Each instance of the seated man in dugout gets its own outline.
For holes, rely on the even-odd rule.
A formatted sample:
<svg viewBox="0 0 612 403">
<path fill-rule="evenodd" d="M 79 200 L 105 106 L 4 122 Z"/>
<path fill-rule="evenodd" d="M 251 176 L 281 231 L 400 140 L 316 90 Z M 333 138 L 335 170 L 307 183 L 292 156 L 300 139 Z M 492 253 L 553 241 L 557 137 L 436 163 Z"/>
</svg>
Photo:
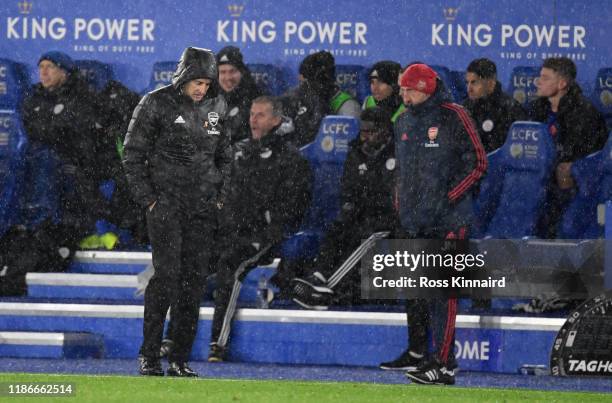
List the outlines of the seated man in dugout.
<svg viewBox="0 0 612 403">
<path fill-rule="evenodd" d="M 391 119 L 393 123 L 399 114 L 406 109 L 399 94 L 399 89 L 398 80 L 401 69 L 400 63 L 392 61 L 384 60 L 374 64 L 370 70 L 369 74 L 369 78 L 371 95 L 367 96 L 364 101 L 362 107 L 363 110 L 370 108 L 377 107 L 388 109 L 392 115 Z"/>
<path fill-rule="evenodd" d="M 311 200 L 312 176 L 308 162 L 299 154 L 299 150 L 286 142 L 282 132 L 284 128 L 281 103 L 275 98 L 264 96 L 255 99 L 252 103 L 250 117 L 251 138 L 236 145 L 232 178 L 226 205 L 221 215 L 218 249 L 220 256 L 216 265 L 217 281 L 209 357 L 208 362 L 225 361 L 233 318 L 243 279 L 251 268 L 261 261 L 273 256 L 285 237 L 298 229 Z"/>
<path fill-rule="evenodd" d="M 394 154 L 393 129 L 388 108 L 373 107 L 362 111 L 360 135 L 350 143 L 350 149 L 346 160 L 342 179 L 341 202 L 341 211 L 323 240 L 320 252 L 314 261 L 308 262 L 303 272 L 307 273 L 304 278 L 294 278 L 293 283 L 293 301 L 307 309 L 326 309 L 331 303 L 355 303 L 360 301 L 360 282 L 359 271 L 355 269 L 363 255 L 376 240 L 385 237 L 396 227 L 397 215 L 393 208 L 393 193 L 396 163 Z"/>
<path fill-rule="evenodd" d="M 322 119 L 327 115 L 335 115 L 350 116 L 358 118 L 360 114 L 360 105 L 350 94 L 340 89 L 336 83 L 336 69 L 335 60 L 332 54 L 326 51 L 321 51 L 305 57 L 299 68 L 299 86 L 283 96 L 283 102 L 286 113 L 293 121 L 296 130 L 286 139 L 297 146 L 303 146 L 313 141 L 316 136 Z"/>
<path fill-rule="evenodd" d="M 576 81 L 577 71 L 574 62 L 569 58 L 548 58 L 543 63 L 539 78 L 536 83 L 538 98 L 529 105 L 529 115 L 531 120 L 545 123 L 556 145 L 557 155 L 556 167 L 548 191 L 548 198 L 545 209 L 545 213 L 540 224 L 543 238 L 556 238 L 556 228 L 565 209 L 575 194 L 576 188 L 571 172 L 573 162 L 603 148 L 607 140 L 608 130 L 603 116 L 582 93 L 581 89 Z"/>
<path fill-rule="evenodd" d="M 526 119 L 527 115 L 519 103 L 511 97 L 503 92 L 500 83 L 497 79 L 497 72 L 496 65 L 489 59 L 482 58 L 473 60 L 468 66 L 465 77 L 468 97 L 462 104 L 467 109 L 474 120 L 483 145 L 486 152 L 488 153 L 500 147 L 504 144 L 508 132 L 513 122 Z"/>
</svg>

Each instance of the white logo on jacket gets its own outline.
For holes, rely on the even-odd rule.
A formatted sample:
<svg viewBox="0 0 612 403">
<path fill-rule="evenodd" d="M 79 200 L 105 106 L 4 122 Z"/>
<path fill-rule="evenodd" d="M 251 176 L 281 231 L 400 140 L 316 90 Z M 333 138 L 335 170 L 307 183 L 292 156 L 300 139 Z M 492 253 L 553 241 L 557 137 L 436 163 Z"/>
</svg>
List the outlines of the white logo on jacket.
<svg viewBox="0 0 612 403">
<path fill-rule="evenodd" d="M 209 112 L 208 115 L 208 120 L 213 127 L 214 127 L 217 125 L 219 118 L 219 117 L 218 113 L 214 112 Z"/>
<path fill-rule="evenodd" d="M 494 125 L 493 121 L 490 119 L 486 119 L 482 124 L 482 128 L 485 132 L 489 132 L 493 129 Z"/>
</svg>

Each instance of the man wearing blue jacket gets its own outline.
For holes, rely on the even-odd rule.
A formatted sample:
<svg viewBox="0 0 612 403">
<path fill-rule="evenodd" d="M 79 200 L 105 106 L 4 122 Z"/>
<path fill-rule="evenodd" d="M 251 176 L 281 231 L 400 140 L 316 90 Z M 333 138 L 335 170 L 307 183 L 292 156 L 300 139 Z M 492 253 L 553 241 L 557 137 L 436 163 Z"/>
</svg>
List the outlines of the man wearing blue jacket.
<svg viewBox="0 0 612 403">
<path fill-rule="evenodd" d="M 460 239 L 466 237 L 466 229 L 470 223 L 472 212 L 472 188 L 484 174 L 487 165 L 486 154 L 474 125 L 467 112 L 460 106 L 450 102 L 450 94 L 432 69 L 424 64 L 413 64 L 407 68 L 400 78 L 400 92 L 407 109 L 398 119 L 394 129 L 399 175 L 398 184 L 399 212 L 402 229 L 408 239 Z M 408 378 L 417 383 L 428 384 L 454 384 L 456 363 L 453 351 L 454 345 L 456 309 L 457 303 L 455 298 L 442 299 L 415 299 L 407 301 L 407 311 L 410 333 L 410 349 L 401 357 L 413 364 L 404 366 Z M 427 335 L 430 330 L 434 348 L 428 349 Z"/>
</svg>

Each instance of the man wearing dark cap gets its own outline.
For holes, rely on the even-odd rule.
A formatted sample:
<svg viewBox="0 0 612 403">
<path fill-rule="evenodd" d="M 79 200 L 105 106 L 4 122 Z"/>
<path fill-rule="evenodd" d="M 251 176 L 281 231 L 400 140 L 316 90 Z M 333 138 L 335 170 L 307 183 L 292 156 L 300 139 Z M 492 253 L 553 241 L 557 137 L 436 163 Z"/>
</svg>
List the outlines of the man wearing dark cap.
<svg viewBox="0 0 612 403">
<path fill-rule="evenodd" d="M 450 101 L 450 94 L 433 69 L 424 64 L 413 64 L 408 67 L 400 77 L 400 86 L 402 97 L 407 108 L 398 118 L 394 127 L 396 154 L 398 165 L 398 207 L 402 231 L 406 239 L 464 239 L 472 217 L 472 188 L 484 174 L 487 164 L 487 158 L 477 132 L 469 115 L 462 107 Z M 384 369 L 404 369 L 408 378 L 417 383 L 426 384 L 454 384 L 456 363 L 454 353 L 455 325 L 457 298 L 433 298 L 429 300 L 411 298 L 407 303 L 410 348 L 398 359 L 381 365 Z M 433 350 L 428 347 L 428 331 L 433 339 Z"/>
<path fill-rule="evenodd" d="M 325 309 L 332 303 L 356 303 L 360 297 L 359 287 L 360 281 L 358 270 L 354 270 L 363 255 L 374 241 L 384 237 L 397 226 L 395 212 L 393 208 L 393 190 L 395 182 L 396 165 L 392 132 L 391 115 L 388 109 L 375 106 L 364 110 L 361 114 L 360 135 L 350 143 L 341 184 L 341 209 L 340 213 L 323 240 L 319 256 L 306 268 L 306 277 L 293 279 L 294 302 L 307 309 Z"/>
<path fill-rule="evenodd" d="M 232 144 L 238 141 L 248 138 L 250 134 L 249 123 L 249 113 L 252 100 L 262 94 L 254 81 L 250 71 L 243 60 L 243 56 L 239 48 L 232 46 L 227 46 L 220 50 L 217 55 L 217 60 L 219 71 L 219 84 L 221 91 L 228 105 L 228 112 L 225 124 L 226 130 L 230 136 Z"/>
<path fill-rule="evenodd" d="M 470 113 L 476 124 L 483 145 L 487 153 L 492 151 L 502 146 L 512 123 L 519 120 L 526 120 L 527 114 L 516 100 L 502 92 L 501 84 L 497 81 L 495 64 L 490 59 L 482 58 L 473 60 L 468 66 L 465 78 L 468 96 L 463 105 Z"/>
<path fill-rule="evenodd" d="M 93 212 L 97 201 L 94 179 L 97 167 L 95 161 L 96 108 L 94 104 L 95 96 L 89 89 L 87 84 L 76 71 L 75 65 L 70 56 L 59 51 L 50 51 L 40 57 L 38 64 L 40 82 L 34 86 L 31 93 L 24 101 L 22 107 L 23 124 L 29 140 L 29 150 L 33 150 L 40 146 L 50 148 L 61 160 L 61 176 L 62 188 L 60 196 L 62 216 L 59 226 L 53 229 L 54 238 L 61 243 L 72 246 L 67 249 L 73 251 L 82 237 L 86 235 L 94 222 Z"/>
<path fill-rule="evenodd" d="M 146 211 L 146 215 L 155 271 L 145 290 L 143 334 L 144 338 L 140 351 L 140 374 L 145 375 L 163 375 L 159 356 L 165 319 L 170 307 L 172 312 L 174 348 L 168 353 L 167 375 L 185 377 L 198 376 L 187 364 L 197 329 L 200 301 L 203 293 L 217 216 L 222 207 L 228 186 L 232 159 L 230 142 L 223 125 L 227 107 L 217 90 L 218 73 L 215 55 L 207 49 L 188 47 L 183 53 L 170 85 L 161 88 L 146 94 L 135 110 L 126 135 L 123 162 L 127 178 L 135 201 Z"/>
<path fill-rule="evenodd" d="M 308 56 L 303 60 L 299 68 L 299 77 L 300 83 L 297 89 L 290 91 L 284 98 L 285 110 L 294 123 L 295 130 L 289 140 L 299 146 L 310 143 L 315 137 L 322 119 L 328 114 L 337 115 L 352 116 L 358 118 L 360 114 L 360 107 L 358 102 L 348 93 L 339 89 L 336 83 L 335 74 L 335 60 L 332 54 L 326 51 L 319 51 Z"/>
<path fill-rule="evenodd" d="M 571 172 L 573 162 L 603 148 L 607 140 L 608 132 L 605 121 L 602 115 L 582 93 L 581 89 L 576 80 L 577 71 L 574 62 L 567 57 L 545 59 L 543 63 L 539 78 L 536 83 L 538 98 L 529 105 L 529 112 L 531 120 L 543 122 L 548 126 L 549 132 L 554 140 L 557 147 L 557 164 L 554 177 L 549 187 L 548 201 L 541 226 L 544 237 L 552 238 L 556 237 L 556 227 L 564 210 L 575 194 L 575 185 Z"/>
<path fill-rule="evenodd" d="M 399 89 L 398 80 L 401 69 L 400 64 L 392 61 L 385 61 L 376 62 L 372 67 L 369 74 L 370 86 L 371 94 L 363 101 L 362 109 L 372 108 L 376 106 L 387 109 L 394 115 L 403 103 L 399 94 Z"/>
</svg>

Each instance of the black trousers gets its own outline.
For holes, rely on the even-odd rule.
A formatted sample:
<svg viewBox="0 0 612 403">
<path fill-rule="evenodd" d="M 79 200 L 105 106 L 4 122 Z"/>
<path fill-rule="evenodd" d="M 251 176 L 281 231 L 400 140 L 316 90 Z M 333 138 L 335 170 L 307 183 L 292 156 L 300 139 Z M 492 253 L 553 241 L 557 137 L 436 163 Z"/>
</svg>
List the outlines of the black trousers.
<svg viewBox="0 0 612 403">
<path fill-rule="evenodd" d="M 318 270 L 328 281 L 332 280 L 331 286 L 337 295 L 343 300 L 360 301 L 360 291 L 361 279 L 358 263 L 342 272 L 337 272 L 342 264 L 362 245 L 363 241 L 369 238 L 378 231 L 389 231 L 394 227 L 384 219 L 377 222 L 359 217 L 351 217 L 341 221 L 337 220 L 333 223 L 324 238 L 318 255 L 315 260 L 307 264 L 306 272 L 311 273 Z"/>
<path fill-rule="evenodd" d="M 368 237 L 373 231 L 366 229 L 358 222 L 349 223 L 338 221 L 334 222 L 325 236 L 319 253 L 313 265 L 315 270 L 318 271 L 327 278 L 331 276 L 342 262 L 360 245 L 362 240 Z M 347 288 L 352 289 L 359 286 L 359 270 L 354 270 L 344 282 Z"/>
<path fill-rule="evenodd" d="M 429 352 L 428 331 L 430 331 L 432 340 L 433 347 L 430 358 L 436 361 L 449 369 L 457 367 L 454 351 L 455 345 L 455 324 L 457 308 L 457 302 L 456 298 L 449 298 L 447 299 L 433 299 L 429 300 L 419 299 L 410 299 L 406 301 L 406 308 L 409 331 L 408 330 L 410 350 L 416 353 L 427 356 Z"/>
<path fill-rule="evenodd" d="M 578 188 L 573 188 L 564 190 L 560 189 L 556 183 L 556 181 L 552 181 L 548 189 L 547 197 L 543 213 L 538 222 L 538 226 L 540 234 L 543 238 L 554 239 L 557 237 L 557 230 L 565 211 L 575 196 Z"/>
<path fill-rule="evenodd" d="M 263 260 L 269 259 L 273 253 L 272 244 L 264 244 L 258 249 L 252 246 L 249 239 L 235 239 L 231 247 L 225 252 L 221 256 L 217 264 L 217 285 L 214 298 L 215 306 L 213 317 L 211 335 L 211 342 L 221 347 L 226 347 L 228 343 L 231 330 L 231 325 L 235 314 L 238 297 L 242 286 L 242 281 L 250 268 L 254 267 L 257 263 Z M 258 242 L 254 240 L 251 242 Z"/>
<path fill-rule="evenodd" d="M 457 298 L 432 298 L 430 299 L 406 299 L 406 311 L 409 331 L 408 332 L 410 350 L 416 353 L 424 355 L 449 369 L 457 367 L 454 351 L 455 345 L 455 329 L 457 310 Z M 416 237 L 426 239 L 467 239 L 467 233 L 464 227 L 457 231 L 446 233 L 426 233 Z M 432 340 L 432 347 L 430 351 L 428 340 L 429 332 Z"/>
<path fill-rule="evenodd" d="M 149 282 L 145 292 L 145 303 L 143 333 L 144 339 L 139 353 L 145 357 L 154 358 L 159 356 L 165 319 L 169 308 L 171 308 L 174 331 L 175 347 L 168 357 L 168 361 L 184 362 L 188 360 L 197 330 L 200 303 L 204 290 L 216 221 L 214 217 L 206 217 L 191 215 L 180 210 L 177 205 L 162 197 L 158 201 L 152 211 L 147 211 L 148 232 L 153 252 L 153 262 L 155 273 Z"/>
</svg>

